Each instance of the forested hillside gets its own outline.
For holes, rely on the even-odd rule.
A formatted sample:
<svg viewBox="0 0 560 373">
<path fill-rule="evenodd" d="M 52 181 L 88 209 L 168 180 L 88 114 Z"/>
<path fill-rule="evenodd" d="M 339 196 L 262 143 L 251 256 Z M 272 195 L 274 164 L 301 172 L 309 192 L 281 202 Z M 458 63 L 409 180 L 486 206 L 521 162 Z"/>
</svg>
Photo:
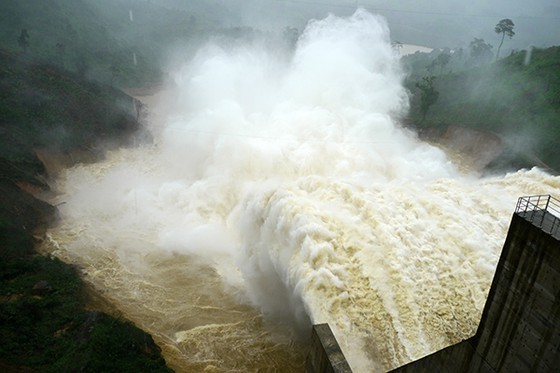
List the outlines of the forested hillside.
<svg viewBox="0 0 560 373">
<path fill-rule="evenodd" d="M 499 135 L 506 146 L 505 152 L 497 162 L 502 166 L 529 167 L 533 165 L 545 165 L 555 170 L 560 170 L 560 154 L 557 149 L 560 142 L 560 46 L 544 49 L 534 49 L 529 51 L 521 51 L 496 62 L 455 73 L 445 71 L 439 75 L 433 75 L 426 71 L 416 70 L 416 74 L 406 82 L 413 95 L 409 123 L 423 131 L 429 130 L 433 133 L 440 133 L 452 124 L 491 132 Z M 425 86 L 426 80 L 420 78 L 420 73 L 424 73 L 426 77 L 433 76 L 432 85 L 436 100 L 423 110 L 422 97 L 431 94 Z"/>
<path fill-rule="evenodd" d="M 130 20 L 129 9 L 120 2 L 121 6 L 113 7 L 110 17 L 100 12 L 95 1 L 81 0 L 47 0 L 43 1 L 33 0 L 27 1 L 7 0 L 2 3 L 0 15 L 0 45 L 5 49 L 13 51 L 22 51 L 36 59 L 40 59 L 77 73 L 85 77 L 109 84 L 116 84 L 120 86 L 131 86 L 158 82 L 161 78 L 156 54 L 147 48 L 139 48 L 138 43 L 146 35 L 140 32 L 133 41 L 128 35 L 142 29 L 142 24 Z M 146 5 L 141 10 L 158 19 L 164 19 L 166 15 L 159 14 L 154 10 L 161 8 L 146 9 L 147 3 L 138 3 Z M 24 30 L 28 36 L 25 46 L 19 41 Z"/>
<path fill-rule="evenodd" d="M 9 161 L 15 167 L 22 168 L 31 167 L 32 172 L 40 172 L 40 166 L 34 154 L 35 148 L 47 148 L 62 152 L 90 149 L 104 141 L 128 134 L 137 129 L 137 118 L 140 108 L 132 98 L 113 88 L 84 80 L 77 75 L 55 66 L 0 50 L 0 130 L 2 134 L 0 141 L 0 157 Z"/>
<path fill-rule="evenodd" d="M 169 62 L 171 50 L 193 53 L 194 49 L 204 41 L 217 36 L 228 38 L 257 33 L 255 29 L 224 24 L 223 19 L 232 13 L 227 10 L 232 5 L 213 1 L 203 2 L 193 2 L 118 0 L 32 0 L 26 1 L 4 0 L 0 6 L 0 48 L 14 52 L 18 51 L 76 73 L 91 80 L 120 87 L 154 86 L 165 80 L 165 67 Z"/>
</svg>

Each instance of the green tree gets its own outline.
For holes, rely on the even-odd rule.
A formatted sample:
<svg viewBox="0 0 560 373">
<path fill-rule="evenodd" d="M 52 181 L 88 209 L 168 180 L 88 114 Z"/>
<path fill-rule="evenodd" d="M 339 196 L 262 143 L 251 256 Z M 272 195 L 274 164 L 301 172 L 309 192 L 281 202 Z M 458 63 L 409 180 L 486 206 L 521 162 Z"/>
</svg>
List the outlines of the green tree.
<svg viewBox="0 0 560 373">
<path fill-rule="evenodd" d="M 442 52 L 435 58 L 427 68 L 430 73 L 432 73 L 433 69 L 437 66 L 439 66 L 440 74 L 440 76 L 443 72 L 443 69 L 448 65 L 451 59 L 451 55 L 444 52 Z"/>
<path fill-rule="evenodd" d="M 26 29 L 22 29 L 20 35 L 18 39 L 18 44 L 23 50 L 25 54 L 29 45 L 29 35 Z"/>
<path fill-rule="evenodd" d="M 435 88 L 433 84 L 436 78 L 434 75 L 429 77 L 423 77 L 421 82 L 417 82 L 415 85 L 420 91 L 420 111 L 422 115 L 421 123 L 424 121 L 428 111 L 431 106 L 436 102 L 439 96 L 439 92 Z"/>
<path fill-rule="evenodd" d="M 496 55 L 496 61 L 497 61 L 504 39 L 506 35 L 511 39 L 515 34 L 514 30 L 513 32 L 514 25 L 513 21 L 509 19 L 503 19 L 499 21 L 499 22 L 495 27 L 495 32 L 502 35 L 501 41 L 498 47 Z"/>
<path fill-rule="evenodd" d="M 491 49 L 492 49 L 492 45 L 488 43 L 485 43 L 484 39 L 480 38 L 476 38 L 469 44 L 470 50 L 471 60 L 476 64 L 481 64 L 490 62 L 493 56 Z"/>
</svg>

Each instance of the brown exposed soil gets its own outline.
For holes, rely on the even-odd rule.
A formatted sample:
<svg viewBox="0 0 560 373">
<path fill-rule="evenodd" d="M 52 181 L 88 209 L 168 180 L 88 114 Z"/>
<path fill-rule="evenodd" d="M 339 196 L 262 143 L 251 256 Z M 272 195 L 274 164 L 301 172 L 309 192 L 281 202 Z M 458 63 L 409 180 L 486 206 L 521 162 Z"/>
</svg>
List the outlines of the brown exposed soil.
<svg viewBox="0 0 560 373">
<path fill-rule="evenodd" d="M 504 141 L 496 134 L 490 132 L 473 129 L 456 125 L 452 125 L 441 131 L 424 131 L 419 135 L 422 139 L 442 148 L 460 169 L 466 172 L 480 172 L 493 161 L 503 153 L 505 146 Z"/>
</svg>

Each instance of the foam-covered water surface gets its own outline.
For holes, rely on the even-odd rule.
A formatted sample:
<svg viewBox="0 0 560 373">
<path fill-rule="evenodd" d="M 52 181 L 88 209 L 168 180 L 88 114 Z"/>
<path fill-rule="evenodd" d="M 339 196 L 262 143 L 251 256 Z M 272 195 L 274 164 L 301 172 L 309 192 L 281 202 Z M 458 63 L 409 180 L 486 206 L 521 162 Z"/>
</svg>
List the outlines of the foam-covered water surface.
<svg viewBox="0 0 560 373">
<path fill-rule="evenodd" d="M 328 17 L 308 24 L 291 59 L 281 60 L 264 47 L 207 45 L 173 77 L 175 82 L 162 123 L 154 123 L 155 144 L 110 152 L 102 163 L 74 166 L 57 179 L 62 224 L 49 231 L 49 251 L 82 267 L 85 279 L 141 327 L 154 335 L 172 366 L 181 371 L 302 371 L 310 324 L 328 322 L 355 372 L 390 369 L 468 337 L 475 332 L 517 197 L 535 194 L 560 194 L 560 180 L 537 169 L 488 178 L 462 174 L 440 149 L 418 141 L 414 134 L 400 127 L 396 119 L 407 110 L 407 93 L 401 84 L 403 77 L 384 19 L 360 10 L 349 18 Z"/>
</svg>

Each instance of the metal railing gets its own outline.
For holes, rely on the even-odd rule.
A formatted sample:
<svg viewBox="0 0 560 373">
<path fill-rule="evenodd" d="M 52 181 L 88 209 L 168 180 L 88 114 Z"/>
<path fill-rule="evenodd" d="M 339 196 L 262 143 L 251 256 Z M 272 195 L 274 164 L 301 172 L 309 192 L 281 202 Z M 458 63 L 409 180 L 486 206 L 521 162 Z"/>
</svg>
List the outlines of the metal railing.
<svg viewBox="0 0 560 373">
<path fill-rule="evenodd" d="M 549 195 L 537 195 L 533 196 L 520 197 L 518 200 L 515 213 L 539 227 L 548 233 L 556 237 L 560 237 L 560 200 L 557 199 Z"/>
</svg>

